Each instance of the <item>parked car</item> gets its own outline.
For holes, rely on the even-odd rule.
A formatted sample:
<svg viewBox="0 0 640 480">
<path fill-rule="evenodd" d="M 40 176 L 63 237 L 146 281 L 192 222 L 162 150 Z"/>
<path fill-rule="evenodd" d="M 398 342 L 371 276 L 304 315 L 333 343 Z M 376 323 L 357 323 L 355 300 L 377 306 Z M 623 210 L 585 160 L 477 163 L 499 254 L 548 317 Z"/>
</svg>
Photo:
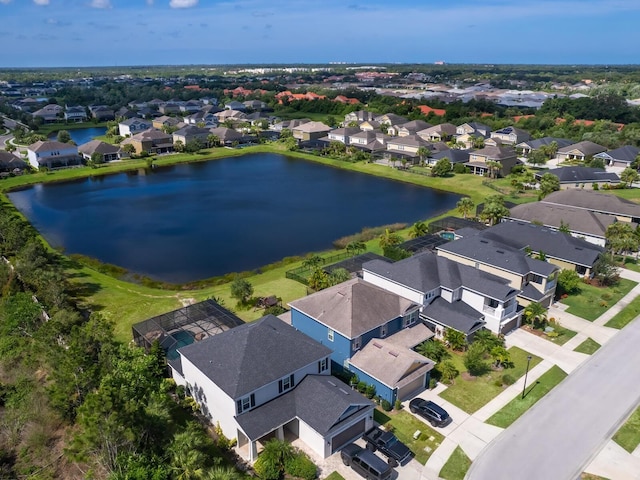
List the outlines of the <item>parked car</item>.
<svg viewBox="0 0 640 480">
<path fill-rule="evenodd" d="M 448 413 L 441 407 L 434 402 L 415 397 L 410 403 L 409 407 L 411 412 L 419 415 L 431 423 L 432 426 L 437 427 L 444 427 L 450 424 L 452 420 Z"/>
<path fill-rule="evenodd" d="M 370 480 L 389 480 L 394 473 L 394 469 L 372 451 L 361 447 L 352 443 L 345 446 L 341 451 L 341 458 L 344 464 L 350 467 L 364 478 Z"/>
<path fill-rule="evenodd" d="M 378 450 L 387 457 L 390 465 L 395 466 L 403 463 L 410 458 L 412 453 L 410 449 L 403 443 L 391 432 L 385 431 L 377 427 L 373 427 L 363 434 L 363 438 L 367 443 L 367 449 L 374 451 Z"/>
</svg>

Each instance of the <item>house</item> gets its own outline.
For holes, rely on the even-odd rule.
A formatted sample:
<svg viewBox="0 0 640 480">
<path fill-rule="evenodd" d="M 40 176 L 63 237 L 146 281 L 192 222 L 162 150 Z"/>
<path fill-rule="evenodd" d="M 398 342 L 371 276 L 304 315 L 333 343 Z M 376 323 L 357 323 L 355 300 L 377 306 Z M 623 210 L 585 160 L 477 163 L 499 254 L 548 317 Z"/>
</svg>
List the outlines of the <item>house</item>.
<svg viewBox="0 0 640 480">
<path fill-rule="evenodd" d="M 223 110 L 225 111 L 218 112 L 214 114 L 217 118 L 219 123 L 222 123 L 228 120 L 233 121 L 242 122 L 246 117 L 246 113 L 238 110 Z"/>
<path fill-rule="evenodd" d="M 49 169 L 62 168 L 72 166 L 77 166 L 81 165 L 81 158 L 78 153 L 78 146 L 71 144 L 63 143 L 55 141 L 39 141 L 28 146 L 27 151 L 29 162 L 34 168 L 38 168 L 45 167 Z"/>
<path fill-rule="evenodd" d="M 518 302 L 524 306 L 532 302 L 538 302 L 547 307 L 552 303 L 555 293 L 558 273 L 560 269 L 555 265 L 529 256 L 523 251 L 492 239 L 481 236 L 476 230 L 470 229 L 460 238 L 437 247 L 438 255 L 507 280 L 510 286 L 518 291 Z"/>
<path fill-rule="evenodd" d="M 618 221 L 640 223 L 640 205 L 634 202 L 612 195 L 594 192 L 589 190 L 575 189 L 570 190 L 562 190 L 551 193 L 542 200 L 543 204 L 569 206 L 588 211 L 613 216 Z"/>
<path fill-rule="evenodd" d="M 137 112 L 133 110 L 123 106 L 115 112 L 116 118 L 119 120 L 124 120 L 141 116 Z"/>
<path fill-rule="evenodd" d="M 597 184 L 599 189 L 605 185 L 616 185 L 620 183 L 620 179 L 618 175 L 612 172 L 607 172 L 603 169 L 580 166 L 572 166 L 562 167 L 541 171 L 535 174 L 535 178 L 539 181 L 544 174 L 550 174 L 556 176 L 559 180 L 561 189 L 579 188 L 582 189 L 593 189 L 593 186 Z"/>
<path fill-rule="evenodd" d="M 172 117 L 166 115 L 162 115 L 152 120 L 152 127 L 161 130 L 165 127 L 177 127 L 180 122 L 180 118 Z"/>
<path fill-rule="evenodd" d="M 272 130 L 279 132 L 286 129 L 290 130 L 303 124 L 311 121 L 308 119 L 295 119 L 293 120 L 287 120 L 275 123 L 271 127 Z"/>
<path fill-rule="evenodd" d="M 415 161 L 419 156 L 419 150 L 424 149 L 430 150 L 431 144 L 417 135 L 409 135 L 411 136 L 399 137 L 392 137 L 387 140 L 387 150 L 385 153 L 390 156 L 397 156 L 410 159 Z"/>
<path fill-rule="evenodd" d="M 191 125 L 203 124 L 208 127 L 214 127 L 218 126 L 218 119 L 215 115 L 214 112 L 200 111 L 193 114 L 184 117 L 183 119 L 186 124 Z"/>
<path fill-rule="evenodd" d="M 20 174 L 27 168 L 28 164 L 22 159 L 10 152 L 0 150 L 0 173 L 7 174 L 13 173 L 14 174 Z"/>
<path fill-rule="evenodd" d="M 180 104 L 179 107 L 180 112 L 189 113 L 194 113 L 199 111 L 202 107 L 202 103 L 199 101 L 194 100 L 190 100 Z"/>
<path fill-rule="evenodd" d="M 427 129 L 433 125 L 421 120 L 414 120 L 400 125 L 393 125 L 388 128 L 387 133 L 390 135 L 403 137 L 411 135 L 415 135 L 418 131 Z"/>
<path fill-rule="evenodd" d="M 361 132 L 359 128 L 355 127 L 344 127 L 331 130 L 327 137 L 329 141 L 337 141 L 346 145 L 349 145 L 349 140 L 351 136 Z"/>
<path fill-rule="evenodd" d="M 60 121 L 63 116 L 63 112 L 64 110 L 62 106 L 55 104 L 49 104 L 39 109 L 32 113 L 33 119 L 41 119 L 45 123 L 52 123 Z"/>
<path fill-rule="evenodd" d="M 172 100 L 165 102 L 161 103 L 163 104 L 158 105 L 158 111 L 163 114 L 166 115 L 171 114 L 175 114 L 180 112 L 180 102 L 176 101 L 170 101 Z"/>
<path fill-rule="evenodd" d="M 78 151 L 85 160 L 87 161 L 91 160 L 94 154 L 100 154 L 102 158 L 102 163 L 108 162 L 121 159 L 123 153 L 121 149 L 118 145 L 114 145 L 98 140 L 93 140 L 78 146 Z"/>
<path fill-rule="evenodd" d="M 632 145 L 626 145 L 616 149 L 596 154 L 593 158 L 600 158 L 605 161 L 605 165 L 620 167 L 629 167 L 637 159 L 640 154 L 640 148 Z"/>
<path fill-rule="evenodd" d="M 188 125 L 174 132 L 172 136 L 174 145 L 178 141 L 182 142 L 183 145 L 187 145 L 187 143 L 195 141 L 200 141 L 202 145 L 206 145 L 208 137 L 211 133 L 209 128 L 204 128 L 198 127 L 194 125 Z"/>
<path fill-rule="evenodd" d="M 414 347 L 432 337 L 433 333 L 418 321 L 420 304 L 359 278 L 355 278 L 290 303 L 291 323 L 293 327 L 330 348 L 332 369 L 338 371 L 344 370 L 356 373 L 360 380 L 376 386 L 376 394 L 392 403 L 428 386 L 430 370 L 434 367 L 432 361 L 412 351 Z M 372 357 L 376 357 L 375 364 L 367 361 Z M 382 371 L 387 371 L 388 376 L 383 376 Z"/>
<path fill-rule="evenodd" d="M 372 120 L 378 115 L 375 113 L 363 110 L 358 110 L 360 111 L 351 112 L 345 115 L 344 124 L 347 125 L 352 122 L 357 122 L 359 123 L 367 121 Z"/>
<path fill-rule="evenodd" d="M 303 141 L 317 140 L 326 135 L 333 129 L 322 122 L 310 121 L 311 122 L 304 123 L 295 127 L 291 128 L 292 133 L 294 138 Z"/>
<path fill-rule="evenodd" d="M 173 377 L 178 385 L 184 385 L 200 406 L 202 412 L 213 425 L 218 425 L 226 437 L 237 440 L 238 448 L 250 462 L 256 459 L 261 445 L 271 438 L 298 438 L 323 459 L 361 436 L 373 423 L 373 403 L 330 376 L 330 349 L 272 315 L 268 315 L 254 322 L 238 326 L 178 349 L 179 359 L 170 363 Z"/>
<path fill-rule="evenodd" d="M 114 110 L 106 106 L 102 105 L 96 106 L 90 106 L 89 109 L 91 113 L 93 118 L 100 122 L 106 121 L 110 121 L 115 120 L 115 114 Z"/>
<path fill-rule="evenodd" d="M 489 138 L 491 133 L 491 128 L 486 125 L 476 122 L 468 122 L 470 123 L 465 123 L 456 127 L 456 135 L 459 136 L 467 134 L 467 135 L 480 136 L 484 138 Z"/>
<path fill-rule="evenodd" d="M 547 228 L 557 231 L 561 228 L 566 227 L 572 236 L 583 239 L 591 243 L 604 247 L 606 242 L 606 228 L 617 221 L 615 216 L 590 211 L 572 206 L 542 202 L 533 202 L 512 207 L 506 219 L 515 221 L 539 224 Z"/>
<path fill-rule="evenodd" d="M 394 125 L 399 125 L 407 123 L 409 120 L 404 117 L 392 113 L 388 113 L 376 117 L 373 119 L 381 124 L 385 124 L 389 126 Z"/>
<path fill-rule="evenodd" d="M 446 141 L 450 140 L 456 133 L 456 126 L 452 124 L 448 123 L 441 123 L 443 124 L 436 125 L 417 132 L 420 137 L 427 141 L 435 142 Z"/>
<path fill-rule="evenodd" d="M 427 116 L 427 115 L 431 114 L 442 117 L 442 116 L 446 115 L 446 110 L 444 109 L 438 109 L 430 107 L 426 105 L 419 105 L 417 107 L 423 115 Z"/>
<path fill-rule="evenodd" d="M 337 95 L 333 100 L 334 102 L 338 102 L 343 104 L 354 105 L 359 104 L 360 102 L 357 98 L 353 98 L 347 97 L 343 95 Z"/>
<path fill-rule="evenodd" d="M 470 340 L 480 328 L 485 327 L 497 334 L 507 332 L 520 325 L 520 313 L 517 306 L 517 296 L 521 293 L 519 289 L 510 284 L 509 279 L 466 264 L 429 251 L 424 251 L 406 259 L 393 263 L 380 260 L 374 260 L 363 265 L 363 279 L 377 286 L 407 298 L 420 305 L 420 319 L 435 332 L 436 338 L 442 338 L 447 328 L 463 332 Z"/>
<path fill-rule="evenodd" d="M 482 231 L 477 234 L 481 238 L 495 241 L 522 251 L 528 252 L 532 255 L 543 256 L 546 261 L 563 269 L 575 270 L 579 275 L 590 277 L 594 264 L 604 250 L 604 247 L 599 246 L 582 239 L 546 227 L 525 222 L 506 220 L 488 229 Z"/>
<path fill-rule="evenodd" d="M 390 137 L 381 132 L 371 131 L 359 131 L 358 133 L 352 134 L 349 138 L 349 144 L 354 147 L 369 153 L 374 153 L 381 152 L 386 150 L 386 143 Z"/>
<path fill-rule="evenodd" d="M 258 111 L 269 111 L 273 110 L 264 102 L 259 100 L 248 100 L 243 102 L 242 102 L 245 108 L 245 110 Z"/>
<path fill-rule="evenodd" d="M 244 103 L 237 101 L 230 101 L 223 106 L 227 110 L 234 110 L 242 112 L 245 112 L 247 108 Z"/>
<path fill-rule="evenodd" d="M 469 160 L 465 165 L 471 169 L 471 173 L 478 175 L 484 175 L 488 173 L 490 168 L 489 162 L 497 162 L 501 164 L 500 175 L 504 176 L 510 173 L 511 169 L 519 162 L 514 149 L 510 147 L 487 146 L 479 150 L 469 152 Z"/>
<path fill-rule="evenodd" d="M 159 154 L 173 152 L 173 145 L 172 136 L 154 128 L 152 128 L 136 134 L 131 137 L 125 139 L 122 143 L 122 145 L 129 144 L 133 145 L 136 155 L 145 152 L 152 154 Z"/>
<path fill-rule="evenodd" d="M 131 136 L 143 131 L 147 130 L 153 127 L 153 122 L 146 120 L 134 117 L 129 119 L 124 120 L 118 123 L 119 135 L 123 137 Z"/>
<path fill-rule="evenodd" d="M 526 140 L 515 145 L 518 152 L 520 152 L 522 156 L 526 157 L 533 151 L 535 151 L 544 146 L 548 146 L 555 142 L 558 148 L 563 148 L 573 144 L 574 142 L 570 140 L 561 138 L 551 137 L 538 138 L 540 139 Z"/>
<path fill-rule="evenodd" d="M 496 131 L 491 133 L 491 138 L 499 139 L 502 144 L 516 145 L 527 140 L 531 139 L 531 135 L 527 132 L 521 129 L 511 126 L 509 126 Z"/>
<path fill-rule="evenodd" d="M 74 123 L 79 122 L 83 122 L 87 120 L 87 116 L 86 109 L 81 106 L 67 106 L 64 112 L 64 117 L 67 122 L 72 122 Z"/>
<path fill-rule="evenodd" d="M 431 152 L 426 162 L 430 165 L 434 165 L 439 160 L 443 158 L 447 158 L 452 164 L 459 163 L 465 164 L 469 162 L 469 158 L 470 150 L 458 149 L 447 149 L 436 152 Z"/>
<path fill-rule="evenodd" d="M 381 123 L 374 120 L 369 120 L 367 121 L 362 122 L 357 126 L 363 131 L 382 131 L 380 130 L 381 126 Z"/>
<path fill-rule="evenodd" d="M 585 161 L 585 159 L 590 158 L 599 153 L 605 152 L 607 148 L 590 141 L 583 141 L 560 148 L 558 150 L 556 155 L 559 161 L 576 160 L 581 161 Z"/>
<path fill-rule="evenodd" d="M 241 142 L 243 139 L 243 135 L 239 132 L 233 129 L 228 128 L 224 127 L 218 127 L 209 129 L 209 133 L 217 137 L 222 145 L 229 146 L 237 142 Z"/>
</svg>

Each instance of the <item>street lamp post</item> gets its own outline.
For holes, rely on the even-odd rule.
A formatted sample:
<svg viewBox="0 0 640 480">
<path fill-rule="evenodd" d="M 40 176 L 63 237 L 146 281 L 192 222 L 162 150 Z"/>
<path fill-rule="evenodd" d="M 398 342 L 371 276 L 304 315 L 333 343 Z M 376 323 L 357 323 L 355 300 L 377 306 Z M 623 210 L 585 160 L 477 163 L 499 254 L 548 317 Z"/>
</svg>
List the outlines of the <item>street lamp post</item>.
<svg viewBox="0 0 640 480">
<path fill-rule="evenodd" d="M 525 395 L 526 386 L 527 382 L 527 378 L 530 362 L 533 356 L 529 355 L 527 357 L 527 364 L 524 381 L 524 384 L 521 398 L 524 399 Z"/>
</svg>

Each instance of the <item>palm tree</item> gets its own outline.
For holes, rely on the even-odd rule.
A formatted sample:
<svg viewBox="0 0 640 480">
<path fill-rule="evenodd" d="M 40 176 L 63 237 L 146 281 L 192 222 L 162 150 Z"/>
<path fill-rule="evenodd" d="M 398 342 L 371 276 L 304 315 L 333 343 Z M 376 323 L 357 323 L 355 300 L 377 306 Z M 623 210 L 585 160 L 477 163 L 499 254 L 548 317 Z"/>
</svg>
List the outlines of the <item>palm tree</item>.
<svg viewBox="0 0 640 480">
<path fill-rule="evenodd" d="M 451 384 L 455 378 L 459 373 L 454 363 L 449 360 L 447 360 L 438 365 L 438 369 L 442 376 L 443 380 L 448 383 Z"/>
<path fill-rule="evenodd" d="M 532 324 L 535 328 L 544 327 L 547 321 L 547 311 L 539 302 L 533 302 L 528 305 L 524 308 L 523 314 L 526 323 Z"/>
<path fill-rule="evenodd" d="M 511 359 L 510 354 L 507 349 L 501 346 L 495 346 L 489 352 L 491 356 L 495 362 L 496 367 L 510 363 Z"/>
<path fill-rule="evenodd" d="M 319 255 L 315 254 L 308 257 L 303 261 L 302 266 L 311 269 L 315 269 L 320 267 L 324 262 L 324 260 Z"/>
<path fill-rule="evenodd" d="M 428 156 L 430 152 L 431 151 L 427 148 L 423 146 L 422 146 L 418 148 L 417 153 L 420 159 L 421 165 L 424 165 L 425 160 Z"/>
<path fill-rule="evenodd" d="M 466 335 L 462 332 L 449 328 L 447 328 L 445 332 L 444 338 L 449 347 L 455 350 L 463 350 L 467 344 Z"/>
<path fill-rule="evenodd" d="M 204 478 L 206 480 L 240 480 L 243 478 L 239 472 L 232 467 L 228 466 L 216 466 L 206 471 Z"/>
<path fill-rule="evenodd" d="M 462 214 L 464 219 L 466 219 L 468 215 L 472 212 L 475 207 L 473 200 L 468 197 L 464 197 L 458 201 L 456 205 L 458 211 Z"/>
<path fill-rule="evenodd" d="M 364 242 L 355 240 L 346 245 L 346 252 L 352 255 L 356 255 L 366 251 L 366 245 Z"/>
<path fill-rule="evenodd" d="M 426 235 L 428 232 L 428 227 L 426 223 L 422 221 L 417 221 L 419 222 L 414 223 L 410 230 L 409 235 L 411 238 L 417 238 Z"/>
<path fill-rule="evenodd" d="M 416 346 L 416 351 L 420 354 L 436 362 L 436 363 L 440 363 L 446 359 L 451 357 L 451 355 L 442 342 L 435 340 L 428 340 Z"/>
<path fill-rule="evenodd" d="M 209 147 L 216 147 L 220 146 L 220 139 L 217 135 L 213 134 L 209 134 L 207 137 L 207 143 Z"/>
<path fill-rule="evenodd" d="M 500 162 L 494 161 L 487 161 L 486 164 L 489 170 L 489 176 L 494 179 L 498 177 L 500 171 L 502 170 L 503 166 Z"/>
<path fill-rule="evenodd" d="M 384 249 L 391 246 L 395 246 L 403 242 L 403 240 L 401 236 L 395 232 L 390 231 L 387 227 L 384 233 L 380 236 L 379 241 L 380 247 Z"/>
</svg>

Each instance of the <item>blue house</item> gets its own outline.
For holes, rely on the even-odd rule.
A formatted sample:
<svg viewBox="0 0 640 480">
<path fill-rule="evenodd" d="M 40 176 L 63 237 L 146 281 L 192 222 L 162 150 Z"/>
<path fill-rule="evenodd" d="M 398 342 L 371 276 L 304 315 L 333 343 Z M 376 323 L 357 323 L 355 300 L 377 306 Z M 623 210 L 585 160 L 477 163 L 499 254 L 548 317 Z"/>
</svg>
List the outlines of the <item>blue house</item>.
<svg viewBox="0 0 640 480">
<path fill-rule="evenodd" d="M 356 278 L 290 303 L 292 326 L 330 348 L 333 370 L 344 370 L 356 373 L 361 381 L 375 385 L 377 395 L 391 402 L 423 388 L 429 383 L 429 373 L 434 365 L 432 361 L 414 352 L 412 348 L 432 337 L 433 333 L 419 320 L 420 304 L 360 279 Z"/>
</svg>

